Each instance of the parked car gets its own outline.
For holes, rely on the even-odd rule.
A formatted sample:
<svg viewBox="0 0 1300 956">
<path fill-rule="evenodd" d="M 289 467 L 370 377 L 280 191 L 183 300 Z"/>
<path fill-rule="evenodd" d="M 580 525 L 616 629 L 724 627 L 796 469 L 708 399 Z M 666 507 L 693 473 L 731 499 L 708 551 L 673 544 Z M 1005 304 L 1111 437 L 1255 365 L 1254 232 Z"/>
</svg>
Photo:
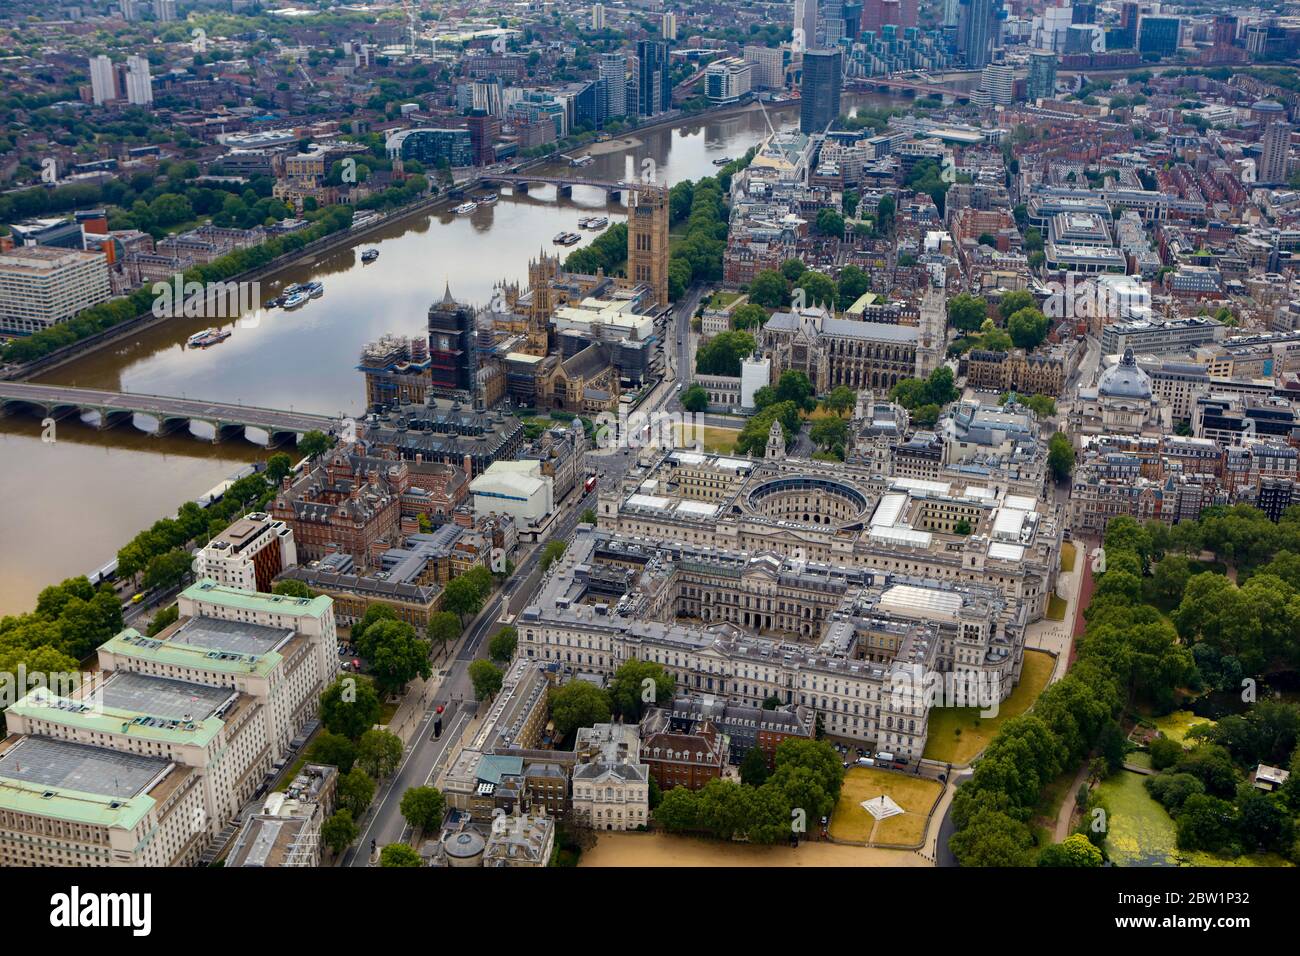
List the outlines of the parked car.
<svg viewBox="0 0 1300 956">
<path fill-rule="evenodd" d="M 869 757 L 860 757 L 855 761 L 858 766 L 870 767 L 875 765 L 875 760 Z"/>
</svg>

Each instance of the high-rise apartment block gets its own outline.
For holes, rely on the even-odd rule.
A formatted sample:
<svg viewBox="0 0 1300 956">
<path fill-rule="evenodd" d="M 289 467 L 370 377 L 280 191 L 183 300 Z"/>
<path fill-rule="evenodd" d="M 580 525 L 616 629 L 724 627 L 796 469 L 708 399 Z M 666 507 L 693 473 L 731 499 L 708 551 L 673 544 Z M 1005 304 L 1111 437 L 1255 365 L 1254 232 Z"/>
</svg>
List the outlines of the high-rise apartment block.
<svg viewBox="0 0 1300 956">
<path fill-rule="evenodd" d="M 637 72 L 638 76 L 637 95 L 637 114 L 646 117 L 658 116 L 672 108 L 672 84 L 670 70 L 668 43 L 661 41 L 650 41 L 644 40 L 637 43 Z"/>
<path fill-rule="evenodd" d="M 1289 148 L 1291 136 L 1291 128 L 1286 122 L 1272 122 L 1266 129 L 1260 141 L 1261 149 L 1257 178 L 1260 183 L 1287 183 L 1289 169 Z"/>
<path fill-rule="evenodd" d="M 117 74 L 114 65 L 108 56 L 101 54 L 89 59 L 89 68 L 92 90 L 92 98 L 95 105 L 103 105 L 118 99 Z"/>
<path fill-rule="evenodd" d="M 1031 103 L 1041 99 L 1050 99 L 1054 97 L 1057 71 L 1057 56 L 1054 52 L 1042 50 L 1031 50 L 1029 56 L 1029 70 L 1026 85 L 1027 97 Z"/>
<path fill-rule="evenodd" d="M 602 54 L 598 66 L 600 80 L 605 86 L 605 119 L 613 119 L 626 116 L 628 112 L 627 93 L 627 58 L 625 54 L 618 52 Z"/>
<path fill-rule="evenodd" d="M 127 70 L 125 78 L 125 83 L 128 102 L 132 105 L 147 106 L 152 104 L 153 98 L 151 74 L 149 62 L 144 56 L 132 55 L 127 59 Z"/>
</svg>

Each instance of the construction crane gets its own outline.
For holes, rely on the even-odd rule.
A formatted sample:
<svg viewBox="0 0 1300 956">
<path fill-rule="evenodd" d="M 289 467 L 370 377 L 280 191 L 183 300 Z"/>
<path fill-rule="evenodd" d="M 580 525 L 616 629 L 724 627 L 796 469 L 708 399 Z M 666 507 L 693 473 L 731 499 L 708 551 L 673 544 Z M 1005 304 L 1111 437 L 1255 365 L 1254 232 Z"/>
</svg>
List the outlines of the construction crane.
<svg viewBox="0 0 1300 956">
<path fill-rule="evenodd" d="M 408 54 L 413 55 L 417 52 L 417 28 L 416 5 L 412 0 L 402 0 L 402 5 L 407 15 L 409 30 Z"/>
</svg>

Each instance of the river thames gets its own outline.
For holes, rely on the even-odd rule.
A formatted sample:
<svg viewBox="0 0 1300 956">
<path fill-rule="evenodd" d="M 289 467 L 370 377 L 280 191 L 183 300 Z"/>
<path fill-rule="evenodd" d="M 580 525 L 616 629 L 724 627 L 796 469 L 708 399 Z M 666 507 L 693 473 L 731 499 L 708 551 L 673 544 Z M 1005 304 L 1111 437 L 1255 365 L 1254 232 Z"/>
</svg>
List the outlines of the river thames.
<svg viewBox="0 0 1300 956">
<path fill-rule="evenodd" d="M 41 382 L 241 403 L 341 416 L 361 413 L 364 401 L 362 376 L 355 368 L 361 346 L 387 332 L 409 336 L 423 333 L 428 307 L 448 285 L 458 301 L 485 306 L 502 280 L 526 286 L 528 262 L 542 251 L 569 253 L 550 241 L 560 231 L 581 232 L 584 246 L 599 234 L 577 228 L 578 219 L 596 213 L 609 216 L 611 226 L 626 217 L 622 202 L 608 202 L 603 190 L 576 186 L 571 197 L 557 197 L 555 187 L 534 186 L 527 195 L 502 191 L 499 201 L 463 216 L 446 209 L 403 218 L 345 246 L 260 280 L 261 299 L 271 299 L 284 285 L 314 279 L 324 283 L 324 294 L 296 310 L 263 312 L 228 326 L 231 337 L 208 349 L 186 349 L 185 339 L 214 320 L 182 319 L 165 322 L 36 378 Z M 28 610 L 42 586 L 100 567 L 134 534 L 207 490 L 265 451 L 244 439 L 215 445 L 184 434 L 156 438 L 128 424 L 104 432 L 74 419 L 59 421 L 54 442 L 42 442 L 39 419 L 15 414 L 0 421 L 0 616 Z M 595 162 L 579 171 L 584 178 L 621 181 L 653 160 L 658 180 L 669 184 L 716 174 L 715 159 L 741 156 L 767 134 L 769 121 L 777 130 L 797 126 L 797 109 L 786 103 L 781 109 L 751 110 L 630 133 L 598 146 Z M 370 246 L 380 250 L 377 261 L 362 264 L 359 253 Z M 846 98 L 848 103 L 889 103 L 889 96 Z M 538 175 L 565 169 L 557 164 L 535 168 Z"/>
</svg>

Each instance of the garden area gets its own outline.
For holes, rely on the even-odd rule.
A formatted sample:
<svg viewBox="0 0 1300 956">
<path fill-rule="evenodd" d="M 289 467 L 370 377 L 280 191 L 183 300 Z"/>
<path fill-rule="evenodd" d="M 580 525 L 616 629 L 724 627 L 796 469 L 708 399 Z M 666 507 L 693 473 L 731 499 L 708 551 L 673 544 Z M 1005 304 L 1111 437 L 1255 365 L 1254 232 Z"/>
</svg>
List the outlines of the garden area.
<svg viewBox="0 0 1300 956">
<path fill-rule="evenodd" d="M 1002 702 L 996 717 L 980 718 L 980 708 L 935 708 L 930 711 L 929 727 L 923 758 L 960 765 L 967 764 L 986 747 L 1006 721 L 1025 713 L 1046 687 L 1055 666 L 1055 658 L 1046 652 L 1027 650 L 1019 682 L 1008 699 Z"/>
<path fill-rule="evenodd" d="M 1074 665 L 1063 679 L 1044 690 L 1031 712 L 1007 719 L 989 743 L 971 778 L 953 798 L 951 850 L 962 866 L 1203 865 L 1285 866 L 1300 860 L 1300 751 L 1300 706 L 1286 696 L 1300 665 L 1300 507 L 1287 508 L 1276 523 L 1249 505 L 1208 507 L 1197 519 L 1170 526 L 1121 516 L 1111 520 Z M 1073 781 L 1078 781 L 1072 819 L 1057 821 Z M 1286 780 L 1256 780 L 1260 766 L 1290 770 Z"/>
</svg>

